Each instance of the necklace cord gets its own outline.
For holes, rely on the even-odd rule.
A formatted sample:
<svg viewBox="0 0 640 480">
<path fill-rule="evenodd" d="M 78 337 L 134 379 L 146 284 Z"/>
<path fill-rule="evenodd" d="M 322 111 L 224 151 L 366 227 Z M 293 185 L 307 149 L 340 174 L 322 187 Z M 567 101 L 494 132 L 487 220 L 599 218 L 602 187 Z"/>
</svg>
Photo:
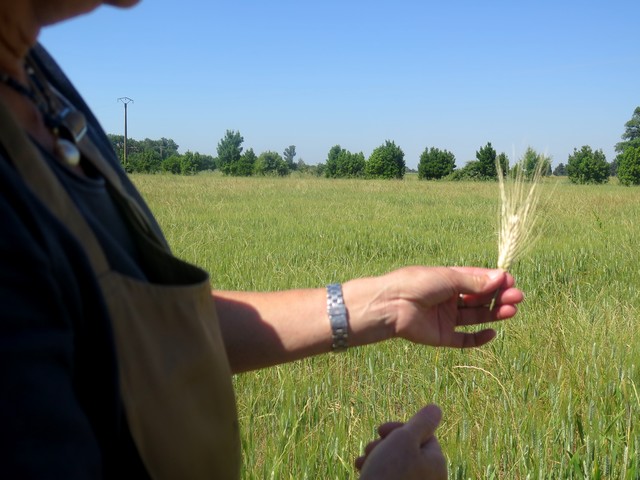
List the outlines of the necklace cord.
<svg viewBox="0 0 640 480">
<path fill-rule="evenodd" d="M 28 98 L 41 113 L 46 126 L 56 138 L 56 152 L 67 164 L 76 165 L 80 162 L 81 155 L 77 145 L 87 132 L 87 123 L 83 114 L 79 111 L 66 106 L 60 97 L 53 91 L 48 82 L 38 67 L 28 60 L 25 68 L 30 85 L 26 86 L 5 72 L 0 72 L 0 81 L 18 93 Z"/>
</svg>

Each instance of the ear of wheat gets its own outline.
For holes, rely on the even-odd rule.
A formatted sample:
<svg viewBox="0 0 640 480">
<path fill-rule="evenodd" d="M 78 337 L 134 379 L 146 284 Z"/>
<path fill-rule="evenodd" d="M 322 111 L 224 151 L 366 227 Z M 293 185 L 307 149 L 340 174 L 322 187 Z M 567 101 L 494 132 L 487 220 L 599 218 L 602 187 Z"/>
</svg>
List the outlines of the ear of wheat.
<svg viewBox="0 0 640 480">
<path fill-rule="evenodd" d="M 505 179 L 499 162 L 496 163 L 501 201 L 498 249 L 499 253 L 497 267 L 506 271 L 512 266 L 516 259 L 531 246 L 532 234 L 536 221 L 536 210 L 539 199 L 539 185 L 545 165 L 545 161 L 538 161 L 528 180 L 522 163 L 516 164 L 516 171 L 513 179 Z"/>
<path fill-rule="evenodd" d="M 509 270 L 513 264 L 533 243 L 532 235 L 536 221 L 536 210 L 539 199 L 539 185 L 546 163 L 543 158 L 539 158 L 530 176 L 526 175 L 524 162 L 519 162 L 515 167 L 515 174 L 511 178 L 505 179 L 500 162 L 496 161 L 501 203 L 499 222 L 498 255 L 497 267 L 505 271 Z M 489 309 L 493 309 L 499 291 L 497 291 Z"/>
</svg>

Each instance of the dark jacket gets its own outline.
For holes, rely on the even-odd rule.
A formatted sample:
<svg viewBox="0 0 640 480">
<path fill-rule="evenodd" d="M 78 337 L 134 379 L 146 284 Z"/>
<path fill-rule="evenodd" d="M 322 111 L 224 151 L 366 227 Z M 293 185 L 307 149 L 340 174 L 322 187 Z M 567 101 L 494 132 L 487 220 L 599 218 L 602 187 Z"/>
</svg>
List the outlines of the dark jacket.
<svg viewBox="0 0 640 480">
<path fill-rule="evenodd" d="M 0 145 L 0 330 L 0 477 L 45 479 L 143 478 L 147 476 L 131 439 L 120 400 L 113 337 L 107 312 L 88 260 L 81 247 L 68 231 L 27 188 Z M 32 52 L 54 86 L 87 116 L 90 135 L 119 172 L 127 189 L 144 204 L 122 170 L 105 134 L 76 91 L 45 51 L 39 46 Z"/>
</svg>

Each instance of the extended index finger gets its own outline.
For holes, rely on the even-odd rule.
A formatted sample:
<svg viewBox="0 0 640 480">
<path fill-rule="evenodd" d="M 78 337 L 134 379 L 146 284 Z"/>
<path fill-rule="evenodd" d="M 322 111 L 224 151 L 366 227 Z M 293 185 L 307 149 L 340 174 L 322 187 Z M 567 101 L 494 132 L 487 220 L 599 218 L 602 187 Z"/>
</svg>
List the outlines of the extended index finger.
<svg viewBox="0 0 640 480">
<path fill-rule="evenodd" d="M 438 405 L 430 404 L 419 411 L 402 427 L 408 431 L 419 442 L 420 446 L 433 437 L 442 417 L 442 413 Z"/>
</svg>

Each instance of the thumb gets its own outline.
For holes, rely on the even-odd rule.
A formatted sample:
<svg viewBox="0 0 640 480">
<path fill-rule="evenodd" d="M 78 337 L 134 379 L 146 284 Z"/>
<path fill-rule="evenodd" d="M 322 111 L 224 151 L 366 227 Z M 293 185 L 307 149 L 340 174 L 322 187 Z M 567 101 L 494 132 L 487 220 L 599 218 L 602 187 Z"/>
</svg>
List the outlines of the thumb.
<svg viewBox="0 0 640 480">
<path fill-rule="evenodd" d="M 438 405 L 430 404 L 420 410 L 402 427 L 407 431 L 422 445 L 433 436 L 442 418 L 442 413 Z"/>
<path fill-rule="evenodd" d="M 455 279 L 458 286 L 458 292 L 466 294 L 485 294 L 496 290 L 501 287 L 505 280 L 506 271 L 500 269 L 486 270 L 481 273 L 479 272 L 452 268 L 456 273 Z"/>
</svg>

